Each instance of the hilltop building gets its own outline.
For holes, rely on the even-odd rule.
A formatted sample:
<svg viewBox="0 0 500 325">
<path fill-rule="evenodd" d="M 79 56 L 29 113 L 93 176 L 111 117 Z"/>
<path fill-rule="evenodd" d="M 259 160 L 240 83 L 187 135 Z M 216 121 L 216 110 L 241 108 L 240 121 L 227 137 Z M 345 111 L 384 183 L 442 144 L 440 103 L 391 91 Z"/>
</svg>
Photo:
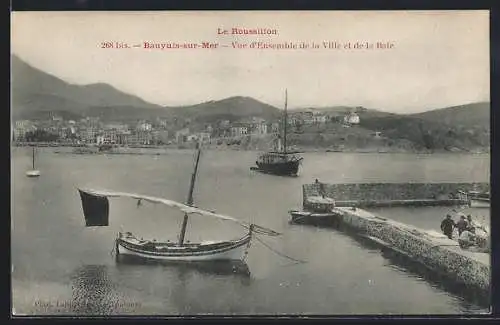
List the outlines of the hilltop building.
<svg viewBox="0 0 500 325">
<path fill-rule="evenodd" d="M 359 115 L 354 112 L 350 112 L 344 116 L 344 124 L 349 125 L 357 125 L 360 123 L 360 119 Z"/>
</svg>

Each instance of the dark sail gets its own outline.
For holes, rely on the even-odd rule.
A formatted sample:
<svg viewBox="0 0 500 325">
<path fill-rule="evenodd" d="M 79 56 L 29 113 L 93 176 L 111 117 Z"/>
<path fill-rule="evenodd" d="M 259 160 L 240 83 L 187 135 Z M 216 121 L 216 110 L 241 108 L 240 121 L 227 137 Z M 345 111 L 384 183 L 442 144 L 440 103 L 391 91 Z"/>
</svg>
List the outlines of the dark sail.
<svg viewBox="0 0 500 325">
<path fill-rule="evenodd" d="M 82 201 L 82 205 L 85 218 L 86 225 L 87 227 L 100 226 L 109 226 L 109 202 L 107 197 L 94 195 L 79 190 L 80 196 Z"/>
</svg>

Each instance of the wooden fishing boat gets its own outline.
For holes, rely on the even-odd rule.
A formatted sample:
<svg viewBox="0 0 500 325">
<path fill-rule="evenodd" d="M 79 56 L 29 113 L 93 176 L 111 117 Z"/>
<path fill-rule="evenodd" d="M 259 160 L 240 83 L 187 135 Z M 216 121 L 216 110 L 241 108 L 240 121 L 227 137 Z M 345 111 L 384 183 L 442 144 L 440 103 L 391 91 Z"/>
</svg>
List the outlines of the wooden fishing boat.
<svg viewBox="0 0 500 325">
<path fill-rule="evenodd" d="M 148 259 L 176 262 L 230 261 L 238 260 L 243 261 L 247 255 L 253 234 L 276 236 L 280 234 L 270 229 L 255 224 L 242 221 L 232 217 L 201 209 L 193 206 L 193 191 L 200 158 L 201 150 L 197 149 L 196 161 L 186 204 L 166 199 L 138 194 L 131 193 L 89 189 L 78 189 L 82 203 L 83 210 L 87 227 L 108 226 L 109 222 L 109 203 L 108 198 L 115 197 L 125 197 L 138 200 L 138 204 L 143 201 L 153 203 L 157 203 L 176 208 L 185 213 L 178 239 L 173 241 L 159 242 L 148 240 L 139 240 L 130 232 L 120 232 L 115 240 L 115 248 L 117 256 L 121 254 Z M 239 239 L 193 243 L 188 243 L 184 241 L 189 214 L 199 214 L 205 216 L 234 222 L 247 229 L 248 233 Z"/>
</svg>

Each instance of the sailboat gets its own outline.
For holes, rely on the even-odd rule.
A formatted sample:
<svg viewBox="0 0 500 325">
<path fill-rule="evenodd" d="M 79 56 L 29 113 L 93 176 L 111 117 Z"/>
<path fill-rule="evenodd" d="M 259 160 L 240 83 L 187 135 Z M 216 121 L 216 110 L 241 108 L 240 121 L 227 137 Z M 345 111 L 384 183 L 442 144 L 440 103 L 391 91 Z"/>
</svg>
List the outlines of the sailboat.
<svg viewBox="0 0 500 325">
<path fill-rule="evenodd" d="M 261 154 L 256 162 L 257 168 L 251 168 L 266 173 L 284 176 L 295 176 L 298 174 L 299 166 L 304 157 L 297 156 L 297 152 L 287 151 L 287 144 L 287 90 L 285 90 L 285 103 L 284 108 L 283 131 L 283 146 L 281 146 L 279 142 L 277 151 L 271 151 Z"/>
<path fill-rule="evenodd" d="M 172 207 L 184 212 L 184 216 L 178 240 L 162 242 L 138 239 L 130 232 L 119 232 L 115 242 L 115 249 L 117 256 L 121 254 L 136 257 L 152 260 L 159 260 L 173 262 L 234 261 L 244 261 L 254 234 L 262 234 L 277 237 L 280 233 L 255 224 L 242 221 L 232 217 L 201 209 L 193 205 L 193 194 L 201 151 L 198 145 L 195 161 L 195 166 L 192 174 L 188 197 L 186 204 L 166 199 L 138 194 L 89 189 L 78 189 L 82 203 L 83 211 L 87 227 L 102 226 L 109 226 L 109 203 L 108 198 L 115 197 L 124 197 L 138 200 L 138 204 L 143 201 L 153 203 L 157 203 Z M 189 214 L 197 214 L 208 217 L 234 222 L 249 230 L 243 237 L 231 240 L 190 243 L 185 243 L 185 237 Z"/>
<path fill-rule="evenodd" d="M 32 154 L 32 169 L 27 171 L 26 174 L 27 177 L 36 177 L 40 176 L 40 171 L 36 169 L 35 168 L 35 147 L 33 147 Z"/>
</svg>

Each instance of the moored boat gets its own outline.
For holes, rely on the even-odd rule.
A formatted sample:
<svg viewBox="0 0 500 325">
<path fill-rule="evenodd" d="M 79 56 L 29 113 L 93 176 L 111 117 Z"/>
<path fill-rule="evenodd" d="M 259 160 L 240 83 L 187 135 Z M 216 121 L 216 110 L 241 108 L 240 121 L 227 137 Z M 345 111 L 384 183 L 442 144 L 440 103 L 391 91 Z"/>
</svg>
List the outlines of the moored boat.
<svg viewBox="0 0 500 325">
<path fill-rule="evenodd" d="M 253 170 L 257 170 L 265 173 L 283 176 L 298 176 L 299 167 L 304 157 L 299 156 L 297 152 L 287 150 L 287 123 L 288 125 L 287 116 L 287 91 L 285 91 L 285 104 L 284 109 L 283 132 L 283 146 L 280 141 L 276 151 L 271 151 L 260 154 L 256 162 L 257 168 L 250 168 Z"/>
<path fill-rule="evenodd" d="M 26 174 L 27 177 L 39 177 L 40 175 L 40 171 L 35 168 L 35 147 L 33 147 L 32 152 L 32 169 L 27 171 Z"/>
<path fill-rule="evenodd" d="M 147 240 L 139 240 L 131 232 L 123 233 L 120 232 L 116 241 L 115 249 L 118 254 L 132 255 L 137 257 L 148 258 L 153 258 L 158 260 L 194 262 L 224 260 L 243 260 L 251 239 L 252 233 L 250 230 L 244 237 L 234 240 L 211 242 L 189 243 L 181 245 L 174 242 L 158 242 Z"/>
<path fill-rule="evenodd" d="M 120 232 L 115 240 L 115 251 L 117 255 L 125 255 L 148 259 L 175 262 L 231 261 L 239 260 L 244 261 L 253 236 L 257 234 L 276 236 L 280 234 L 270 229 L 242 221 L 238 219 L 198 208 L 193 206 L 193 191 L 200 158 L 201 149 L 198 149 L 187 202 L 186 204 L 166 199 L 132 193 L 87 189 L 79 189 L 81 201 L 87 227 L 104 226 L 109 226 L 109 203 L 108 198 L 115 197 L 124 197 L 138 200 L 138 206 L 143 201 L 153 203 L 157 203 L 176 208 L 185 213 L 178 239 L 173 241 L 159 242 L 152 240 L 139 240 L 130 232 Z M 247 229 L 248 233 L 239 239 L 194 243 L 184 242 L 189 214 L 198 214 L 208 217 L 234 222 Z"/>
<path fill-rule="evenodd" d="M 339 226 L 340 218 L 338 214 L 331 212 L 315 212 L 307 211 L 291 210 L 289 212 L 291 216 L 291 222 L 295 224 L 306 224 L 322 226 Z"/>
</svg>

